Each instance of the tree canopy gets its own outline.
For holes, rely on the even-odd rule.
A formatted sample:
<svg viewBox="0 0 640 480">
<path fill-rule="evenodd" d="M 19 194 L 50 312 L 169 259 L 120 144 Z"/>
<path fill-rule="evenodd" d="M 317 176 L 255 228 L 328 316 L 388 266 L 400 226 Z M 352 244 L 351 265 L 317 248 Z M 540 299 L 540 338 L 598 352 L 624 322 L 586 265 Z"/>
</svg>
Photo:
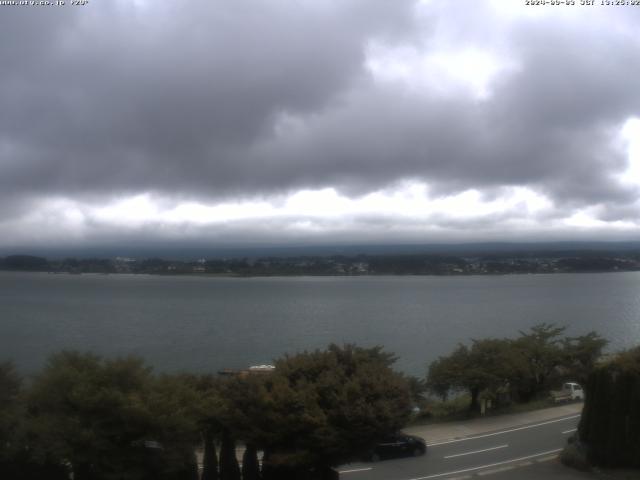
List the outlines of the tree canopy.
<svg viewBox="0 0 640 480">
<path fill-rule="evenodd" d="M 479 411 L 479 395 L 484 391 L 491 395 L 500 390 L 509 392 L 515 400 L 526 402 L 545 392 L 553 383 L 568 379 L 584 382 L 607 342 L 594 331 L 580 337 L 561 337 L 566 328 L 543 323 L 534 326 L 528 331 L 520 333 L 520 337 L 513 339 L 492 339 L 472 340 L 469 346 L 460 343 L 450 355 L 440 357 L 429 365 L 427 377 L 427 385 L 434 394 L 444 398 L 452 391 L 465 390 L 470 394 L 470 411 Z"/>
<path fill-rule="evenodd" d="M 602 466 L 640 468 L 640 411 L 638 407 L 640 403 L 640 346 L 624 352 L 599 366 L 588 375 L 586 400 L 578 429 L 578 437 L 581 444 L 586 445 L 586 451 L 589 461 L 593 464 Z"/>
<path fill-rule="evenodd" d="M 69 462 L 76 480 L 173 478 L 188 470 L 196 440 L 194 425 L 188 411 L 192 398 L 189 392 L 168 378 L 155 379 L 140 359 L 131 357 L 112 360 L 106 360 L 91 354 L 66 351 L 52 356 L 43 372 L 36 377 L 28 398 L 30 421 L 34 433 L 39 440 L 39 445 L 51 455 Z"/>
<path fill-rule="evenodd" d="M 0 470 L 3 478 L 66 480 L 72 475 L 75 480 L 171 480 L 197 479 L 198 474 L 194 452 L 196 447 L 204 444 L 203 477 L 212 480 L 219 478 L 238 480 L 241 474 L 235 454 L 236 441 L 246 446 L 242 475 L 247 478 L 260 478 L 257 450 L 264 451 L 262 478 L 310 478 L 369 449 L 380 438 L 401 428 L 408 419 L 411 403 L 407 378 L 391 369 L 395 357 L 381 349 L 331 345 L 327 349 L 285 356 L 277 360 L 275 372 L 228 378 L 190 374 L 156 375 L 141 359 L 134 357 L 108 359 L 89 353 L 64 351 L 50 357 L 47 364 L 26 388 L 11 364 L 0 364 Z M 219 462 L 216 453 L 216 441 L 222 441 Z"/>
<path fill-rule="evenodd" d="M 345 461 L 368 450 L 376 441 L 404 426 L 409 417 L 411 402 L 406 378 L 391 369 L 396 357 L 383 351 L 380 347 L 360 348 L 353 345 L 330 345 L 328 349 L 285 356 L 275 362 L 275 372 L 263 378 L 246 381 L 243 389 L 233 389 L 240 398 L 234 399 L 234 405 L 245 405 L 238 409 L 245 418 L 235 424 L 241 425 L 246 439 L 264 449 L 267 468 L 297 470 L 303 479 L 310 468 L 322 469 Z"/>
<path fill-rule="evenodd" d="M 43 370 L 26 385 L 11 363 L 0 363 L 0 477 L 21 480 L 41 479 L 67 480 L 72 473 L 75 480 L 159 480 L 197 479 L 198 474 L 194 450 L 204 445 L 202 479 L 237 480 L 241 477 L 285 480 L 321 478 L 328 468 L 365 455 L 379 440 L 403 427 L 425 387 L 425 383 L 392 370 L 396 357 L 379 347 L 364 348 L 349 344 L 280 357 L 270 373 L 240 375 L 228 378 L 210 375 L 180 374 L 156 374 L 138 357 L 108 359 L 89 353 L 66 351 L 51 356 Z M 454 390 L 467 390 L 471 396 L 470 409 L 477 410 L 480 396 L 508 389 L 517 400 L 527 401 L 560 378 L 586 379 L 607 341 L 593 332 L 577 337 L 563 337 L 564 328 L 541 323 L 514 339 L 481 339 L 458 345 L 450 355 L 441 357 L 430 364 L 427 386 L 442 397 Z M 246 446 L 241 472 L 235 451 L 236 442 Z M 257 459 L 258 449 L 264 452 L 261 473 Z M 219 461 L 215 443 L 220 445 Z"/>
</svg>

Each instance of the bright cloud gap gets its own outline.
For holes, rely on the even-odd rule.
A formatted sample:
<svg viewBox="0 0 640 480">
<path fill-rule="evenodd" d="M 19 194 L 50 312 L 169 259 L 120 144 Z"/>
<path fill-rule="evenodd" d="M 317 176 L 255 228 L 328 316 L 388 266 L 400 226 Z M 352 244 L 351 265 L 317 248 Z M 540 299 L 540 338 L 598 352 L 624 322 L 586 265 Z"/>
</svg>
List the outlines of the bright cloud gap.
<svg viewBox="0 0 640 480">
<path fill-rule="evenodd" d="M 327 220 L 337 220 L 362 216 L 388 216 L 418 222 L 438 216 L 461 220 L 470 220 L 512 211 L 524 219 L 551 211 L 552 205 L 548 198 L 525 187 L 502 188 L 500 195 L 487 198 L 478 190 L 470 189 L 454 195 L 430 197 L 428 185 L 413 181 L 397 189 L 377 191 L 363 196 L 352 198 L 340 194 L 333 188 L 299 191 L 278 202 L 260 201 L 226 202 L 209 204 L 192 201 L 176 203 L 168 207 L 169 201 L 155 195 L 147 193 L 127 197 L 103 206 L 82 205 L 72 200 L 58 200 L 51 203 L 52 208 L 62 213 L 62 217 L 70 223 L 77 223 L 85 220 L 128 227 L 134 227 L 150 223 L 163 223 L 204 225 L 248 220 L 300 218 Z"/>
<path fill-rule="evenodd" d="M 454 231 L 467 232 L 471 230 L 480 233 L 491 228 L 497 222 L 512 231 L 533 231 L 543 225 L 560 230 L 567 228 L 589 229 L 610 228 L 622 231 L 637 228 L 639 224 L 631 222 L 604 222 L 597 219 L 599 208 L 581 209 L 563 217 L 557 216 L 552 202 L 545 195 L 527 187 L 504 187 L 492 192 L 469 189 L 449 196 L 430 196 L 428 184 L 412 181 L 391 189 L 382 190 L 353 198 L 342 195 L 332 188 L 298 191 L 276 202 L 264 200 L 214 203 L 192 202 L 172 202 L 157 195 L 146 193 L 119 199 L 100 206 L 85 204 L 69 199 L 44 200 L 38 214 L 29 216 L 20 220 L 24 230 L 29 232 L 29 225 L 46 223 L 49 233 L 61 238 L 72 232 L 78 240 L 101 231 L 138 232 L 151 228 L 158 233 L 163 231 L 172 238 L 187 238 L 217 229 L 227 234 L 262 225 L 267 225 L 277 231 L 283 240 L 288 236 L 295 236 L 336 234 L 342 237 L 352 234 L 356 239 L 358 231 L 366 231 L 373 237 L 382 238 L 396 234 L 418 239 L 420 234 L 441 236 L 445 232 Z M 13 231 L 19 234 L 22 229 L 14 227 Z M 277 240 L 278 236 L 272 233 L 272 239 Z"/>
</svg>

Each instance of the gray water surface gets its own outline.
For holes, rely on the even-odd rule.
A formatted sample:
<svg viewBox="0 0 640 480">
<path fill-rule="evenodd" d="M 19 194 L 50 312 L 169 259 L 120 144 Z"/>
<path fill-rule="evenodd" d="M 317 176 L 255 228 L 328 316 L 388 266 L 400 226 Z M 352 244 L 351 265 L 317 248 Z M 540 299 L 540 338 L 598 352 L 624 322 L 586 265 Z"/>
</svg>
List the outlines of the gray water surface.
<svg viewBox="0 0 640 480">
<path fill-rule="evenodd" d="M 611 341 L 610 351 L 640 344 L 640 272 L 626 273 L 434 277 L 429 276 L 226 278 L 186 276 L 105 275 L 65 275 L 0 272 L 0 360 L 12 359 L 23 372 L 32 373 L 41 367 L 49 354 L 67 347 L 109 355 L 139 354 L 159 371 L 211 371 L 267 363 L 282 354 L 323 347 L 331 343 L 353 342 L 363 346 L 382 345 L 399 356 L 397 368 L 410 374 L 423 375 L 428 362 L 451 351 L 457 343 L 484 337 L 512 337 L 536 323 L 549 322 L 568 326 L 567 334 L 576 335 L 595 330 Z"/>
</svg>

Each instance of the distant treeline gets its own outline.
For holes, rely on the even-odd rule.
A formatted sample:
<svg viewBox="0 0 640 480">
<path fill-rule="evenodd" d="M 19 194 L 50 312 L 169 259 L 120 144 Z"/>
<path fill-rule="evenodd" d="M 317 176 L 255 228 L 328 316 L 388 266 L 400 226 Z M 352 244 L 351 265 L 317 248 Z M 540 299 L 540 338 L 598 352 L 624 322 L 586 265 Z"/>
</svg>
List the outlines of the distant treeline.
<svg viewBox="0 0 640 480">
<path fill-rule="evenodd" d="M 537 273 L 564 273 L 634 271 L 640 270 L 640 251 L 593 251 L 510 252 L 462 256 L 439 254 L 371 255 L 352 255 L 245 258 L 203 259 L 185 261 L 156 258 L 139 259 L 118 257 L 112 259 L 98 258 L 70 258 L 55 260 L 29 255 L 12 255 L 0 259 L 0 270 L 49 272 L 58 273 L 104 273 L 183 274 L 200 274 L 250 276 L 313 275 L 459 275 Z"/>
</svg>

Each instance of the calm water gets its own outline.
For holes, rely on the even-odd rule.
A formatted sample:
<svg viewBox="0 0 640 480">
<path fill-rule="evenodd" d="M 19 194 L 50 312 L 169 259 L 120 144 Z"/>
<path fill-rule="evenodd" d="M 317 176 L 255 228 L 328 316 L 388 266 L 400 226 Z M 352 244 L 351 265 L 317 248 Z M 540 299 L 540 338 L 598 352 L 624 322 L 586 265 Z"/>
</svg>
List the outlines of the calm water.
<svg viewBox="0 0 640 480">
<path fill-rule="evenodd" d="M 365 346 L 382 345 L 400 357 L 396 367 L 408 373 L 423 375 L 428 362 L 470 338 L 516 336 L 519 331 L 542 321 L 567 325 L 572 336 L 594 329 L 611 341 L 611 350 L 640 344 L 640 273 L 529 275 L 455 277 L 349 277 L 241 278 L 168 277 L 123 275 L 61 275 L 0 272 L 0 359 L 13 359 L 23 372 L 33 372 L 42 366 L 47 355 L 64 348 L 89 350 L 107 355 L 139 354 L 158 370 L 214 371 L 225 367 L 238 368 L 271 361 L 284 353 L 323 347 L 332 342 L 353 342 Z"/>
</svg>

